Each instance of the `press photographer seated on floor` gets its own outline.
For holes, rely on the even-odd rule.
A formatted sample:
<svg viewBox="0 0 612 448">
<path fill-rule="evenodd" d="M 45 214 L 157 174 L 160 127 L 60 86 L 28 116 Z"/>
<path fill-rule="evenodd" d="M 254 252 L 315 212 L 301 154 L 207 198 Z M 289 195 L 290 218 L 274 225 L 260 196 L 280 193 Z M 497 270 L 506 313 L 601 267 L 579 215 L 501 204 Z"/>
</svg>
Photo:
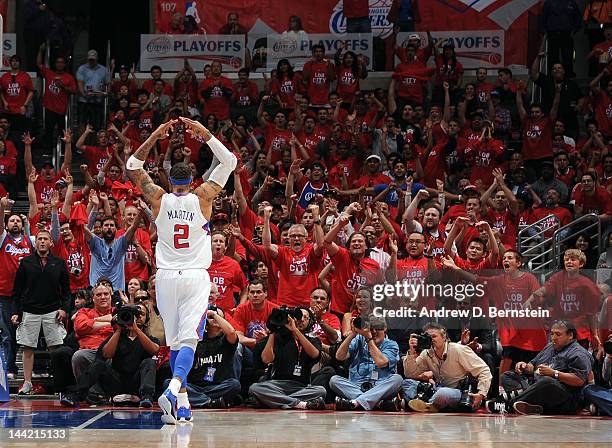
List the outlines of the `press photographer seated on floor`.
<svg viewBox="0 0 612 448">
<path fill-rule="evenodd" d="M 494 400 L 489 400 L 486 405 L 489 412 L 496 413 L 515 412 L 521 414 L 575 414 L 579 408 L 582 388 L 586 385 L 592 369 L 592 358 L 589 352 L 578 343 L 577 336 L 577 330 L 573 324 L 564 320 L 560 320 L 553 323 L 551 330 L 551 340 L 537 356 L 529 362 L 518 362 L 515 367 L 515 371 L 506 371 L 500 380 L 506 393 Z"/>
<path fill-rule="evenodd" d="M 326 389 L 322 386 L 311 385 L 311 374 L 313 366 L 319 361 L 321 350 L 321 341 L 317 338 L 306 336 L 312 329 L 314 317 L 308 308 L 290 308 L 282 307 L 272 311 L 267 323 L 270 334 L 257 344 L 254 351 L 254 363 L 267 366 L 270 379 L 266 379 L 251 386 L 248 393 L 253 396 L 263 405 L 270 408 L 293 409 L 325 409 L 325 403 Z"/>
<path fill-rule="evenodd" d="M 154 337 L 146 335 L 143 331 L 149 317 L 147 307 L 143 304 L 123 306 L 114 313 L 111 322 L 113 334 L 104 341 L 98 349 L 95 360 L 77 380 L 77 392 L 72 398 L 73 402 L 77 403 L 86 398 L 91 389 L 102 392 L 105 397 L 111 397 L 114 404 L 140 404 L 140 407 L 151 408 L 153 404 L 152 398 L 155 392 L 156 364 L 152 357 L 159 351 L 159 341 Z M 99 397 L 101 402 L 107 401 Z"/>
<path fill-rule="evenodd" d="M 468 404 L 474 409 L 478 409 L 489 390 L 492 379 L 491 371 L 484 361 L 468 346 L 448 341 L 446 328 L 436 323 L 429 323 L 423 329 L 424 333 L 429 336 L 412 334 L 409 343 L 410 349 L 403 362 L 405 378 L 402 384 L 403 396 L 408 402 L 408 408 L 418 412 L 437 412 L 441 410 L 454 411 L 460 407 L 464 408 Z M 421 381 L 434 384 L 433 394 L 425 399 L 417 398 L 417 390 Z M 477 393 L 471 393 L 467 379 L 468 375 L 477 380 Z"/>
</svg>

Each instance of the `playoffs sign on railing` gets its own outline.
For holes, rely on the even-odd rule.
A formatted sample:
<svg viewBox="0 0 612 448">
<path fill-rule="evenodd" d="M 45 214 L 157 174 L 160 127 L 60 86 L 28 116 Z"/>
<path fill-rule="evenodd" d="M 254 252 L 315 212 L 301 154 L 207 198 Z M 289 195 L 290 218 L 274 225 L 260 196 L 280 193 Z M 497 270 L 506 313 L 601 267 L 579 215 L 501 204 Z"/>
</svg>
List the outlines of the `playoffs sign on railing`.
<svg viewBox="0 0 612 448">
<path fill-rule="evenodd" d="M 471 69 L 482 67 L 487 68 L 497 68 L 504 67 L 504 32 L 500 30 L 475 30 L 473 31 L 436 31 L 431 33 L 435 45 L 439 40 L 452 42 L 457 58 L 464 68 Z M 408 42 L 408 38 L 412 33 L 398 33 L 396 43 L 398 47 L 405 48 Z M 423 32 L 418 32 L 421 39 L 421 47 L 427 46 L 428 42 L 427 34 Z M 396 56 L 396 64 L 399 60 Z"/>
<path fill-rule="evenodd" d="M 221 63 L 224 71 L 237 71 L 244 65 L 245 55 L 245 37 L 240 35 L 175 35 L 153 34 L 142 34 L 141 39 L 141 48 L 140 69 L 144 71 L 149 70 L 153 65 L 158 65 L 165 71 L 179 71 L 183 69 L 185 59 L 187 58 L 192 68 L 197 71 L 201 71 L 206 65 L 216 61 Z"/>
<path fill-rule="evenodd" d="M 274 35 L 267 36 L 267 68 L 271 70 L 276 68 L 279 60 L 284 59 L 288 59 L 292 66 L 296 69 L 301 70 L 306 62 L 312 58 L 312 47 L 317 44 L 321 44 L 325 49 L 325 53 L 327 58 L 333 61 L 334 56 L 339 49 L 344 47 L 348 50 L 352 51 L 357 55 L 363 55 L 367 63 L 368 69 L 372 69 L 372 60 L 373 42 L 371 34 L 346 34 L 341 36 L 333 34 L 308 34 L 302 33 L 296 36 Z"/>
</svg>

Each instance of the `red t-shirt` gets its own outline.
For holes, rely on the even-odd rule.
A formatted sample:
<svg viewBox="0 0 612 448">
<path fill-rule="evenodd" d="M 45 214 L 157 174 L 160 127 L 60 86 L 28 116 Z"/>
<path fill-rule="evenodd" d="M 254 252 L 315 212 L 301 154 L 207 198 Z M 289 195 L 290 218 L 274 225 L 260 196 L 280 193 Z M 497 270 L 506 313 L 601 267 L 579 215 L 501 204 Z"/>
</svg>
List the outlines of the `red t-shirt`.
<svg viewBox="0 0 612 448">
<path fill-rule="evenodd" d="M 151 79 L 147 79 L 149 80 L 145 80 L 142 86 L 142 89 L 146 90 L 149 94 L 153 92 L 154 90 L 154 86 L 155 80 Z M 173 89 L 170 83 L 166 83 L 164 87 L 163 94 L 164 94 L 172 98 L 173 96 Z"/>
<path fill-rule="evenodd" d="M 354 301 L 354 296 L 358 289 L 363 286 L 372 286 L 376 284 L 382 284 L 384 281 L 382 272 L 378 263 L 370 258 L 364 258 L 358 263 L 354 261 L 347 249 L 340 247 L 337 253 L 331 257 L 331 261 L 336 269 L 333 274 L 331 285 L 332 292 L 331 311 L 337 313 L 345 313 L 350 311 Z"/>
<path fill-rule="evenodd" d="M 285 108 L 292 109 L 295 107 L 295 94 L 303 92 L 301 77 L 299 74 L 294 74 L 292 79 L 289 79 L 285 74 L 280 82 L 276 76 L 271 83 L 271 94 L 279 97 Z"/>
<path fill-rule="evenodd" d="M 332 328 L 338 331 L 338 334 L 340 334 L 341 325 L 339 319 L 336 315 L 329 312 L 325 312 L 322 316 L 322 321 L 328 324 Z M 323 344 L 330 345 L 331 341 L 319 323 L 315 323 L 312 328 L 311 334 L 315 335 Z"/>
<path fill-rule="evenodd" d="M 81 349 L 98 349 L 101 344 L 114 333 L 113 326 L 110 325 L 95 329 L 93 327 L 94 323 L 94 318 L 104 316 L 94 308 L 81 308 L 76 314 L 73 321 L 75 335 Z M 109 314 L 113 312 L 113 310 L 109 310 Z"/>
<path fill-rule="evenodd" d="M 221 75 L 219 78 L 209 78 L 202 81 L 199 86 L 199 90 L 201 97 L 204 102 L 204 116 L 208 116 L 210 114 L 214 114 L 218 120 L 226 120 L 230 118 L 230 99 L 233 93 L 233 84 L 229 79 Z M 208 97 L 203 93 L 208 91 Z"/>
<path fill-rule="evenodd" d="M 485 256 L 479 260 L 473 261 L 466 259 L 462 258 L 458 255 L 455 255 L 454 261 L 457 266 L 462 269 L 469 272 L 476 273 L 486 269 L 492 269 L 496 267 L 490 263 L 489 258 L 485 253 Z"/>
<path fill-rule="evenodd" d="M 320 142 L 325 140 L 325 136 L 313 131 L 311 134 L 306 134 L 303 129 L 295 136 L 298 140 L 305 148 L 311 160 L 316 160 L 316 150 L 317 146 Z"/>
<path fill-rule="evenodd" d="M 14 75 L 9 72 L 5 73 L 0 79 L 0 87 L 2 94 L 8 105 L 7 111 L 12 114 L 21 114 L 21 108 L 27 99 L 28 93 L 34 90 L 32 79 L 26 72 L 21 71 Z"/>
<path fill-rule="evenodd" d="M 333 166 L 329 171 L 328 176 L 329 184 L 335 188 L 342 189 L 342 177 L 346 177 L 347 183 L 349 187 L 354 183 L 357 178 L 361 166 L 361 162 L 354 156 L 351 156 L 344 160 L 336 159 L 330 166 Z"/>
<path fill-rule="evenodd" d="M 360 90 L 359 78 L 354 75 L 351 67 L 346 67 L 342 66 L 337 68 L 337 84 L 336 91 L 344 103 L 352 103 L 356 93 Z"/>
<path fill-rule="evenodd" d="M 539 288 L 539 283 L 535 276 L 529 273 L 522 273 L 519 277 L 513 278 L 506 274 L 483 278 L 482 282 L 486 282 L 486 289 L 490 298 L 490 305 L 494 306 L 499 310 L 522 310 L 524 304 L 533 292 Z M 497 323 L 500 340 L 503 347 L 514 347 L 531 351 L 541 351 L 547 342 L 547 334 L 544 320 L 537 318 L 525 318 L 497 317 Z"/>
<path fill-rule="evenodd" d="M 5 151 L 4 155 L 0 156 L 0 175 L 15 175 L 17 166 L 15 156 L 8 153 L 8 151 Z"/>
<path fill-rule="evenodd" d="M 308 306 L 310 302 L 310 293 L 318 284 L 318 275 L 322 267 L 322 256 L 317 256 L 314 252 L 314 246 L 308 244 L 301 252 L 297 253 L 288 247 L 278 245 L 278 256 L 275 261 L 279 272 L 279 288 L 277 298 L 278 305 L 297 306 Z"/>
<path fill-rule="evenodd" d="M 89 248 L 85 241 L 82 229 L 78 239 L 79 233 L 77 229 L 73 228 L 73 233 L 76 240 L 66 244 L 61 237 L 54 245 L 52 249 L 53 254 L 65 260 L 69 274 L 70 282 L 70 289 L 72 293 L 76 293 L 78 289 L 89 287 L 89 276 L 91 257 Z M 81 271 L 79 275 L 75 275 L 72 271 L 76 269 Z"/>
<path fill-rule="evenodd" d="M 137 278 L 144 281 L 148 281 L 149 277 L 149 266 L 146 264 L 141 262 L 138 256 L 136 247 L 133 243 L 129 243 L 126 251 L 124 267 L 124 275 L 126 282 L 133 278 Z M 142 248 L 148 255 L 151 260 L 153 252 L 149 233 L 145 230 L 140 228 L 136 230 L 135 238 Z M 125 229 L 118 229 L 116 236 L 117 238 L 125 234 Z"/>
<path fill-rule="evenodd" d="M 239 293 L 247 286 L 247 280 L 237 261 L 225 255 L 222 259 L 218 260 L 213 259 L 208 271 L 212 282 L 216 284 L 221 296 L 217 301 L 217 305 L 223 309 L 228 311 L 235 308 L 234 291 Z"/>
<path fill-rule="evenodd" d="M 516 246 L 516 239 L 518 232 L 518 216 L 512 215 L 509 210 L 498 212 L 492 208 L 490 208 L 486 216 L 486 220 L 490 223 L 492 229 L 497 229 L 499 232 L 502 244 L 514 247 Z"/>
<path fill-rule="evenodd" d="M 63 89 L 57 86 L 56 81 L 58 78 L 66 88 L 72 91 L 76 91 L 77 86 L 74 77 L 69 73 L 61 73 L 61 74 L 51 70 L 45 66 L 41 66 L 41 72 L 45 80 L 45 91 L 43 97 L 43 106 L 48 109 L 58 114 L 65 115 L 69 99 L 69 94 Z"/>
<path fill-rule="evenodd" d="M 595 99 L 595 118 L 598 124 L 599 128 L 604 135 L 609 137 L 612 136 L 612 99 L 606 92 L 602 90 L 598 94 Z"/>
<path fill-rule="evenodd" d="M 522 124 L 523 134 L 523 145 L 522 152 L 524 160 L 535 160 L 545 158 L 553 157 L 552 144 L 552 138 L 553 124 L 549 117 L 544 117 L 536 121 L 526 117 Z"/>
<path fill-rule="evenodd" d="M 484 103 L 486 102 L 486 94 L 491 92 L 495 87 L 492 83 L 486 82 L 482 82 L 484 83 L 476 83 L 475 87 L 476 91 L 476 98 L 477 96 L 479 102 Z"/>
<path fill-rule="evenodd" d="M 605 214 L 612 215 L 612 196 L 603 187 L 597 186 L 592 194 L 585 194 L 583 190 L 582 184 L 577 184 L 572 193 L 571 198 L 575 205 L 582 207 L 582 214 L 594 213 L 598 215 Z"/>
<path fill-rule="evenodd" d="M 275 124 L 268 123 L 264 129 L 265 141 L 265 151 L 272 150 L 272 163 L 275 163 L 280 160 L 282 147 L 289 146 L 292 136 L 292 131 L 285 129 L 278 129 Z"/>
<path fill-rule="evenodd" d="M 560 223 L 561 228 L 573 220 L 572 214 L 566 208 L 557 206 L 556 208 L 552 209 L 542 207 L 536 208 L 532 213 L 533 223 L 550 215 L 555 215 Z M 551 236 L 556 225 L 557 220 L 555 220 L 552 216 L 539 224 L 540 229 L 546 232 L 543 234 L 547 237 Z"/>
<path fill-rule="evenodd" d="M 333 68 L 333 63 L 327 62 L 310 60 L 304 64 L 303 72 L 310 71 L 310 77 L 307 81 L 307 94 L 310 99 L 310 105 L 324 105 L 328 104 L 328 97 L 330 89 L 331 80 L 328 71 L 328 64 Z"/>
<path fill-rule="evenodd" d="M 441 86 L 445 80 L 447 82 L 452 86 L 455 86 L 457 83 L 460 75 L 463 74 L 463 68 L 462 64 L 457 60 L 454 67 L 450 64 L 445 64 L 444 59 L 442 55 L 438 55 L 435 57 L 436 71 L 437 74 L 436 79 L 436 85 Z"/>
<path fill-rule="evenodd" d="M 396 89 L 398 97 L 408 101 L 412 101 L 421 104 L 424 99 L 424 87 L 426 82 L 431 79 L 433 69 L 427 67 L 423 62 L 414 61 L 409 63 L 401 63 L 397 65 L 392 75 L 396 82 Z"/>
<path fill-rule="evenodd" d="M 240 106 L 246 107 L 258 104 L 258 99 L 259 93 L 257 85 L 252 81 L 247 81 L 247 85 L 245 87 L 239 82 L 234 83 L 233 87 L 233 91 L 232 102 Z"/>
<path fill-rule="evenodd" d="M 104 166 L 112 155 L 110 152 L 111 148 L 109 147 L 107 148 L 95 146 L 85 146 L 83 150 L 85 158 L 87 160 L 91 175 L 93 176 L 97 175 L 99 171 L 103 169 Z"/>
<path fill-rule="evenodd" d="M 546 296 L 551 298 L 553 307 L 552 316 L 555 319 L 566 319 L 571 321 L 576 327 L 578 333 L 577 340 L 587 339 L 592 336 L 590 331 L 589 318 L 599 312 L 599 302 L 600 292 L 595 283 L 587 277 L 580 275 L 573 277 L 569 277 L 566 271 L 561 271 L 554 274 L 545 284 L 546 292 Z"/>
<path fill-rule="evenodd" d="M 261 330 L 266 329 L 266 324 L 269 316 L 272 310 L 279 307 L 273 303 L 266 299 L 261 310 L 255 310 L 251 302 L 248 301 L 238 306 L 235 311 L 232 317 L 235 324 L 235 330 L 243 333 L 246 337 L 253 338 L 254 332 L 257 330 Z"/>
<path fill-rule="evenodd" d="M 5 236 L 0 246 L 0 266 L 3 266 L 0 270 L 0 296 L 9 297 L 13 296 L 13 288 L 15 276 L 21 259 L 32 254 L 34 250 L 30 240 L 27 236 L 23 235 L 19 241 L 14 240 L 6 230 Z"/>
<path fill-rule="evenodd" d="M 263 226 L 264 221 L 263 217 L 257 215 L 248 207 L 243 214 L 239 218 L 239 225 L 242 233 L 248 240 L 252 240 L 254 232 L 255 226 Z M 270 223 L 271 228 L 271 232 L 275 235 L 277 242 L 280 238 L 280 232 L 278 228 L 275 223 Z"/>
<path fill-rule="evenodd" d="M 397 260 L 397 282 L 404 284 L 417 286 L 420 284 L 425 286 L 428 274 L 428 258 L 422 257 L 415 259 L 408 257 L 409 258 Z M 431 305 L 431 303 L 426 303 L 433 298 L 422 295 L 413 299 L 411 296 L 410 300 L 419 300 L 418 305 L 421 306 Z"/>
<path fill-rule="evenodd" d="M 470 181 L 473 183 L 480 179 L 484 186 L 488 187 L 493 183 L 494 177 L 492 173 L 495 168 L 499 167 L 500 158 L 504 155 L 504 146 L 502 142 L 495 139 L 484 141 L 478 141 L 467 146 L 463 152 L 464 159 L 471 164 L 471 172 Z"/>
</svg>

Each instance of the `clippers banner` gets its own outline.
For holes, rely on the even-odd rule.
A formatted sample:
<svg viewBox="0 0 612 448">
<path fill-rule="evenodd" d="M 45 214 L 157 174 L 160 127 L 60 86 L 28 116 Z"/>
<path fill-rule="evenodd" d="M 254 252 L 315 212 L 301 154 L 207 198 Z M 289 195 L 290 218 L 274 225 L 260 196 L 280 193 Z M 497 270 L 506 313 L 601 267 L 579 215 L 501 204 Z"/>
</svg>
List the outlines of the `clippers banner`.
<svg viewBox="0 0 612 448">
<path fill-rule="evenodd" d="M 215 61 L 221 62 L 224 72 L 236 71 L 244 65 L 245 45 L 245 37 L 238 35 L 181 35 L 147 34 L 141 36 L 141 70 L 148 71 L 154 65 L 158 65 L 165 71 L 177 71 L 182 70 L 185 58 L 189 59 L 190 64 L 194 70 L 201 71 L 205 65 Z"/>
<path fill-rule="evenodd" d="M 276 0 L 157 0 L 156 30 L 161 33 L 166 32 L 173 19 L 177 20 L 177 14 L 193 16 L 202 33 L 216 34 L 227 21 L 227 13 L 234 12 L 239 13 L 239 23 L 248 31 L 261 34 L 281 33 L 287 29 L 290 16 L 296 15 L 301 18 L 304 29 L 307 33 L 321 33 L 344 34 L 346 29 L 342 0 L 311 0 L 307 2 L 280 2 Z M 505 36 L 498 51 L 503 55 L 502 61 L 506 65 L 527 65 L 527 57 L 529 13 L 536 15 L 539 11 L 539 0 L 420 0 L 419 5 L 421 21 L 417 26 L 417 31 L 445 32 L 456 36 L 459 32 L 476 33 L 501 33 Z M 387 21 L 387 16 L 393 0 L 370 0 L 370 15 L 373 37 L 393 38 L 392 24 Z M 485 51 L 484 47 L 473 51 Z"/>
</svg>

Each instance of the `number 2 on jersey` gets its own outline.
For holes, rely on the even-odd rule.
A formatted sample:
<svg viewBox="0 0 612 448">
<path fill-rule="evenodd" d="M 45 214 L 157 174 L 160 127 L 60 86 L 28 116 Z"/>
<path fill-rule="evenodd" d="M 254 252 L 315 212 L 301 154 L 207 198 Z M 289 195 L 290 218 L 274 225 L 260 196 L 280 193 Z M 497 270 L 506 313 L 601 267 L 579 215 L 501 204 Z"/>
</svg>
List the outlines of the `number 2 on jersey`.
<svg viewBox="0 0 612 448">
<path fill-rule="evenodd" d="M 189 248 L 189 242 L 184 240 L 188 240 L 189 236 L 189 226 L 181 224 L 174 224 L 174 248 L 176 249 Z"/>
</svg>

